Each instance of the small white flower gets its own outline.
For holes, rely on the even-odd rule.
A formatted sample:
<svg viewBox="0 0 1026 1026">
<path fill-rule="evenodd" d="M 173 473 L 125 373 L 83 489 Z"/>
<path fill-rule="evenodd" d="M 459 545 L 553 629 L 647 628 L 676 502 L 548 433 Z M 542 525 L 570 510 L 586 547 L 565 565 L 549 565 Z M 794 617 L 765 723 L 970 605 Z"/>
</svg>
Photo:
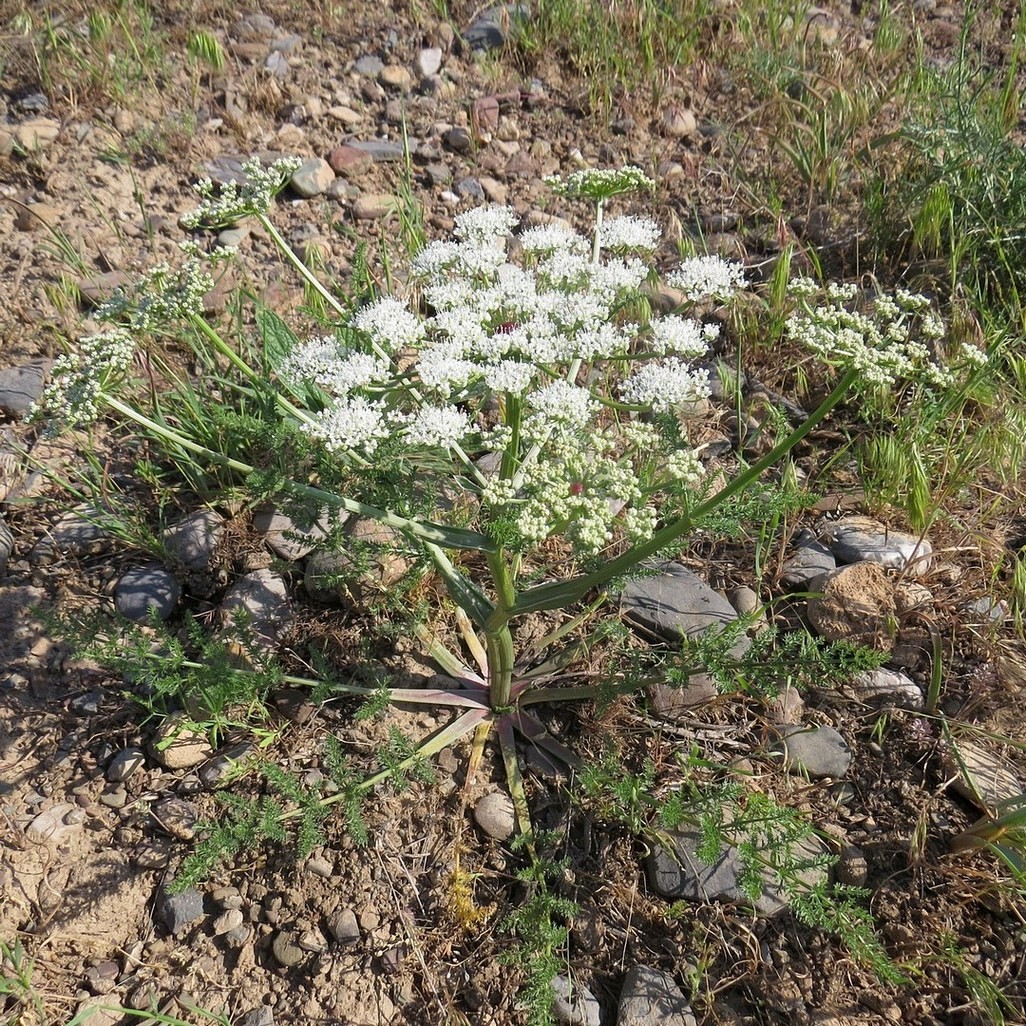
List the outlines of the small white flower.
<svg viewBox="0 0 1026 1026">
<path fill-rule="evenodd" d="M 443 396 L 448 396 L 451 392 L 462 388 L 481 372 L 479 365 L 470 360 L 454 357 L 434 349 L 421 350 L 417 365 L 417 371 L 421 381 L 425 387 L 436 391 Z"/>
<path fill-rule="evenodd" d="M 696 484 L 704 475 L 704 468 L 699 458 L 693 451 L 685 450 L 677 450 L 670 454 L 667 460 L 665 469 L 668 475 L 673 479 L 688 485 Z"/>
<path fill-rule="evenodd" d="M 341 397 L 359 388 L 384 381 L 389 376 L 390 368 L 386 361 L 374 355 L 349 351 L 332 336 L 324 336 L 299 345 L 283 360 L 278 372 L 284 380 L 294 383 L 311 381 L 335 396 Z"/>
<path fill-rule="evenodd" d="M 655 248 L 661 235 L 661 230 L 655 222 L 647 218 L 630 215 L 604 220 L 599 232 L 600 247 L 611 250 L 651 250 Z"/>
<path fill-rule="evenodd" d="M 554 251 L 567 251 L 586 255 L 589 251 L 589 245 L 586 239 L 568 226 L 556 223 L 528 228 L 520 234 L 519 241 L 524 251 L 530 253 L 550 253 Z"/>
<path fill-rule="evenodd" d="M 100 401 L 104 388 L 118 381 L 130 367 L 136 348 L 134 337 L 124 328 L 110 328 L 98 334 L 81 338 L 75 350 L 57 358 L 53 365 L 51 381 L 27 415 L 27 419 L 33 421 L 48 419 L 54 421 L 55 427 L 75 427 L 92 423 L 99 415 Z"/>
<path fill-rule="evenodd" d="M 651 538 L 655 530 L 658 519 L 656 510 L 650 506 L 645 506 L 640 508 L 631 506 L 624 513 L 624 529 L 630 542 L 637 544 L 647 541 Z"/>
<path fill-rule="evenodd" d="M 556 193 L 573 198 L 584 198 L 599 201 L 641 189 L 653 189 L 655 183 L 639 168 L 629 165 L 619 169 L 583 169 L 573 172 L 564 178 L 559 176 L 547 176 L 544 180 Z"/>
<path fill-rule="evenodd" d="M 677 359 L 668 359 L 662 361 L 645 363 L 632 377 L 621 383 L 620 394 L 625 402 L 651 409 L 654 413 L 665 413 L 695 400 L 708 397 L 711 391 L 707 371 L 695 369 Z"/>
<path fill-rule="evenodd" d="M 468 416 L 464 411 L 452 406 L 439 407 L 425 406 L 410 416 L 406 423 L 403 434 L 406 444 L 413 446 L 448 449 L 460 443 L 473 429 Z"/>
<path fill-rule="evenodd" d="M 527 398 L 534 410 L 546 421 L 576 428 L 586 427 L 599 406 L 587 389 L 574 385 L 562 380 L 558 380 L 536 391 L 530 393 Z"/>
<path fill-rule="evenodd" d="M 247 216 L 266 214 L 274 198 L 288 183 L 303 162 L 297 157 L 284 157 L 265 167 L 257 156 L 244 163 L 241 168 L 243 180 L 241 185 L 233 181 L 218 187 L 208 178 L 198 181 L 193 188 L 202 199 L 198 208 L 180 219 L 183 226 L 190 229 L 227 227 Z"/>
<path fill-rule="evenodd" d="M 483 373 L 485 382 L 490 389 L 495 392 L 510 393 L 520 395 L 526 392 L 530 387 L 536 374 L 536 370 L 533 364 L 511 360 L 505 360 L 498 363 L 483 366 Z"/>
<path fill-rule="evenodd" d="M 391 430 L 385 418 L 383 401 L 369 401 L 361 397 L 351 397 L 337 402 L 320 413 L 313 424 L 303 426 L 302 430 L 323 442 L 329 452 L 358 449 L 368 455 L 372 454 L 381 440 L 390 436 Z"/>
<path fill-rule="evenodd" d="M 490 205 L 471 209 L 458 215 L 455 219 L 455 234 L 459 240 L 474 242 L 504 241 L 519 221 L 515 211 L 508 207 L 499 205 Z"/>
<path fill-rule="evenodd" d="M 728 262 L 717 256 L 702 256 L 688 259 L 682 262 L 678 269 L 667 275 L 667 282 L 682 292 L 686 301 L 695 302 L 710 298 L 723 302 L 731 298 L 747 285 L 743 265 Z"/>
<path fill-rule="evenodd" d="M 695 357 L 703 355 L 708 352 L 708 343 L 706 333 L 702 324 L 696 320 L 678 315 L 667 315 L 652 322 L 647 344 L 652 351 L 661 354 L 670 353 L 685 357 Z"/>
<path fill-rule="evenodd" d="M 351 320 L 352 325 L 370 337 L 372 341 L 387 351 L 393 351 L 407 347 L 414 346 L 422 340 L 424 332 L 423 322 L 402 303 L 392 297 L 384 297 L 360 310 Z"/>
</svg>

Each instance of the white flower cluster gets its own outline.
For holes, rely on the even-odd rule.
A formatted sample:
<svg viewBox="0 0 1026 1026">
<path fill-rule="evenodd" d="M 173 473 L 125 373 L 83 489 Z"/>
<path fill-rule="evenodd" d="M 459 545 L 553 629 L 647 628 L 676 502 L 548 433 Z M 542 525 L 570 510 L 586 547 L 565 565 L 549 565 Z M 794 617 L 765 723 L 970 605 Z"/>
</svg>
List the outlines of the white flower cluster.
<svg viewBox="0 0 1026 1026">
<path fill-rule="evenodd" d="M 544 182 L 557 193 L 572 198 L 580 198 L 602 201 L 612 197 L 640 190 L 649 190 L 654 188 L 654 182 L 639 168 L 632 166 L 626 166 L 621 169 L 584 169 L 576 171 L 565 177 L 556 175 L 545 177 Z"/>
<path fill-rule="evenodd" d="M 712 298 L 721 302 L 729 300 L 747 286 L 743 265 L 726 261 L 716 255 L 688 258 L 674 271 L 667 276 L 667 282 L 682 292 L 685 302 L 697 302 Z"/>
<path fill-rule="evenodd" d="M 145 333 L 167 328 L 193 317 L 203 316 L 203 299 L 214 287 L 214 280 L 200 259 L 190 258 L 177 267 L 162 263 L 151 268 L 130 289 L 120 289 L 96 310 L 97 320 L 109 322 L 127 322 L 133 329 Z"/>
<path fill-rule="evenodd" d="M 711 394 L 711 389 L 708 371 L 696 369 L 676 358 L 644 363 L 632 376 L 621 383 L 619 392 L 624 402 L 649 409 L 656 413 L 667 413 L 674 409 L 707 397 Z"/>
<path fill-rule="evenodd" d="M 791 282 L 790 292 L 798 301 L 798 309 L 788 318 L 786 329 L 789 337 L 805 346 L 826 363 L 857 370 L 865 383 L 872 387 L 891 388 L 901 381 L 916 382 L 940 389 L 950 387 L 958 378 L 957 368 L 941 364 L 936 346 L 945 334 L 945 325 L 926 297 L 898 289 L 893 294 L 882 293 L 868 300 L 860 309 L 858 287 L 833 285 L 823 290 L 806 277 Z M 962 346 L 962 358 L 967 365 L 978 365 L 986 360 L 986 354 L 970 346 Z M 814 300 L 822 294 L 824 301 L 814 306 Z"/>
<path fill-rule="evenodd" d="M 31 421 L 47 419 L 62 427 L 74 427 L 88 424 L 96 420 L 99 413 L 99 403 L 103 388 L 121 378 L 130 365 L 135 351 L 135 343 L 131 334 L 123 328 L 111 328 L 99 334 L 79 339 L 76 350 L 58 358 L 53 365 L 51 381 L 27 416 Z"/>
<path fill-rule="evenodd" d="M 520 262 L 511 259 L 507 241 L 518 225 L 513 210 L 493 205 L 458 215 L 453 240 L 430 243 L 412 263 L 428 314 L 415 313 L 395 297 L 380 299 L 357 312 L 337 338 L 318 338 L 297 346 L 280 371 L 287 380 L 316 383 L 333 401 L 304 429 L 332 450 L 370 458 L 387 436 L 399 445 L 419 449 L 460 451 L 473 441 L 475 449 L 503 453 L 507 476 L 491 476 L 480 485 L 480 498 L 487 517 L 513 524 L 524 544 L 535 544 L 560 533 L 582 551 L 597 554 L 620 532 L 635 541 L 652 536 L 659 518 L 650 495 L 672 483 L 690 485 L 702 475 L 701 462 L 688 450 L 660 455 L 663 435 L 645 415 L 669 413 L 710 394 L 708 374 L 688 362 L 706 352 L 718 329 L 679 314 L 656 317 L 643 329 L 621 313 L 648 277 L 648 264 L 624 252 L 651 249 L 659 239 L 659 227 L 644 218 L 612 218 L 601 228 L 597 250 L 579 233 L 559 223 L 530 228 L 519 234 Z M 566 190 L 568 195 L 611 195 L 643 183 L 631 168 L 627 172 L 580 174 Z M 718 277 L 707 271 L 719 296 L 744 282 L 740 269 L 718 264 Z M 637 409 L 625 414 L 621 401 Z"/>
<path fill-rule="evenodd" d="M 652 219 L 628 215 L 605 220 L 599 228 L 599 243 L 602 248 L 613 251 L 624 250 L 641 250 L 650 251 L 655 248 L 662 233 L 658 225 Z"/>
<path fill-rule="evenodd" d="M 215 229 L 227 227 L 248 216 L 267 213 L 274 198 L 285 187 L 303 163 L 298 157 L 283 157 L 265 167 L 258 157 L 253 157 L 242 164 L 242 184 L 232 181 L 218 187 L 208 178 L 200 181 L 193 187 L 201 199 L 200 205 L 179 220 L 186 229 Z"/>
</svg>

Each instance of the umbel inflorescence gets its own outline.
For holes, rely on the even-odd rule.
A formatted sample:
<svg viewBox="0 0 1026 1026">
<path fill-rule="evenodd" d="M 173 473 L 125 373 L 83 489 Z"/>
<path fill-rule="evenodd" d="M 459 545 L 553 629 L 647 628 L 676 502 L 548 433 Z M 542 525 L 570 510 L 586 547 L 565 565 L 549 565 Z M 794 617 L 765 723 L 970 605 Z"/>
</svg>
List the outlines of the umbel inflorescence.
<svg viewBox="0 0 1026 1026">
<path fill-rule="evenodd" d="M 649 537 L 658 518 L 653 499 L 668 483 L 693 482 L 702 474 L 699 458 L 688 449 L 669 448 L 650 416 L 672 413 L 710 395 L 708 372 L 691 362 L 705 354 L 717 328 L 678 314 L 645 322 L 630 314 L 651 269 L 641 255 L 654 247 L 661 233 L 653 221 L 635 216 L 606 220 L 600 230 L 596 259 L 594 242 L 564 226 L 528 227 L 517 240 L 518 259 L 511 259 L 508 240 L 518 224 L 512 209 L 492 205 L 457 216 L 455 240 L 432 243 L 412 262 L 424 314 L 389 296 L 362 309 L 336 337 L 319 337 L 296 347 L 280 370 L 291 386 L 314 385 L 329 399 L 304 430 L 330 450 L 371 461 L 384 439 L 397 439 L 409 449 L 443 449 L 454 455 L 491 449 L 502 456 L 497 472 L 476 475 L 486 517 L 515 528 L 520 546 L 537 544 L 559 531 L 583 552 L 596 553 L 622 528 L 633 542 Z M 740 269 L 704 260 L 681 268 L 690 285 L 689 300 L 727 299 L 744 284 Z"/>
<path fill-rule="evenodd" d="M 607 200 L 653 184 L 638 168 L 581 171 L 550 183 L 561 195 L 593 202 L 596 214 L 590 239 L 560 222 L 520 230 L 515 212 L 504 206 L 485 206 L 457 216 L 453 240 L 432 242 L 414 259 L 411 296 L 380 298 L 341 320 L 332 332 L 297 344 L 277 365 L 279 412 L 334 458 L 363 472 L 400 451 L 470 488 L 478 501 L 479 529 L 515 552 L 562 534 L 581 552 L 595 555 L 620 533 L 629 543 L 643 543 L 658 528 L 660 498 L 696 486 L 704 472 L 680 425 L 679 415 L 710 394 L 709 371 L 694 362 L 706 355 L 720 328 L 692 316 L 697 303 L 727 303 L 747 286 L 742 266 L 709 256 L 684 260 L 665 279 L 682 297 L 676 311 L 652 317 L 642 299 L 643 286 L 653 275 L 649 258 L 662 233 L 651 219 L 632 215 L 604 218 Z M 868 310 L 858 309 L 854 289 L 799 280 L 791 284 L 795 308 L 787 330 L 824 362 L 856 373 L 862 387 L 889 387 L 904 376 L 940 388 L 954 379 L 933 350 L 945 327 L 924 298 L 901 292 L 877 296 Z M 140 284 L 102 307 L 98 315 L 114 324 L 59 361 L 37 414 L 77 425 L 96 417 L 104 398 L 124 414 L 113 393 L 130 366 L 134 344 L 177 323 L 191 322 L 246 376 L 257 375 L 205 321 L 201 297 L 213 282 L 195 247 L 182 267 L 155 267 Z M 272 201 L 296 167 L 286 159 L 264 168 L 257 160 L 246 164 L 244 185 L 200 184 L 201 206 L 186 223 L 211 228 L 254 215 L 284 247 L 267 214 Z M 983 358 L 974 349 L 962 363 Z"/>
</svg>

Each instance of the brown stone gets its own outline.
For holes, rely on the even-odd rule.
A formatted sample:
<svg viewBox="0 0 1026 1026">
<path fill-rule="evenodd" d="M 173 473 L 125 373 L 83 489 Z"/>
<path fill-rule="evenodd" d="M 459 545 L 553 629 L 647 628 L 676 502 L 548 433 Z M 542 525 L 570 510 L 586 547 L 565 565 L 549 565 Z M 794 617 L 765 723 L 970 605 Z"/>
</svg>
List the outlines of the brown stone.
<svg viewBox="0 0 1026 1026">
<path fill-rule="evenodd" d="M 372 155 L 362 150 L 343 144 L 333 149 L 328 156 L 328 162 L 335 172 L 350 177 L 358 176 L 364 173 L 372 167 L 374 163 Z"/>
<path fill-rule="evenodd" d="M 821 593 L 820 597 L 810 599 L 807 606 L 809 620 L 821 636 L 832 641 L 845 640 L 890 652 L 895 644 L 896 606 L 894 585 L 883 567 L 874 562 L 864 561 L 839 568 L 817 577 L 809 585 L 809 591 Z"/>
</svg>

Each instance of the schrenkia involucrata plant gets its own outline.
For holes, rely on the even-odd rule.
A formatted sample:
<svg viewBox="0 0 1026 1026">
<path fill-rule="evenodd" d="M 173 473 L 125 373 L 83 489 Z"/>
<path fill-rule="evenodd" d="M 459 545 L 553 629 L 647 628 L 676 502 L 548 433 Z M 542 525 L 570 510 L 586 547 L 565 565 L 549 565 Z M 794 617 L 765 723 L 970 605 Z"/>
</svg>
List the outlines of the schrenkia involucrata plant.
<svg viewBox="0 0 1026 1026">
<path fill-rule="evenodd" d="M 708 372 L 695 365 L 719 330 L 693 316 L 699 304 L 728 304 L 746 285 L 742 267 L 711 256 L 686 260 L 666 278 L 682 299 L 676 311 L 651 317 L 641 289 L 654 273 L 647 259 L 661 235 L 656 223 L 638 216 L 604 217 L 607 200 L 653 185 L 639 169 L 579 171 L 549 183 L 560 195 L 593 203 L 595 219 L 590 239 L 558 223 L 519 231 L 513 210 L 498 205 L 471 210 L 456 217 L 455 240 L 432 242 L 413 260 L 410 295 L 381 297 L 355 310 L 332 294 L 295 255 L 269 219 L 270 204 L 298 165 L 285 159 L 267 167 L 251 162 L 245 186 L 197 186 L 204 201 L 187 222 L 193 228 L 217 228 L 254 216 L 336 319 L 330 334 L 300 342 L 278 321 L 258 316 L 262 345 L 231 345 L 202 314 L 201 299 L 213 282 L 196 247 L 180 268 L 160 267 L 99 312 L 112 326 L 79 342 L 58 364 L 36 416 L 73 426 L 87 423 L 105 410 L 130 423 L 181 467 L 219 468 L 267 497 L 369 517 L 397 531 L 432 564 L 460 615 L 477 633 L 464 632 L 475 667 L 422 631 L 431 655 L 453 679 L 450 687 L 387 690 L 389 700 L 452 707 L 452 721 L 383 773 L 324 801 L 349 800 L 384 776 L 412 766 L 473 731 L 476 754 L 492 730 L 497 736 L 521 832 L 532 829 L 514 742 L 518 733 L 556 758 L 575 766 L 577 756 L 550 734 L 536 712 L 540 705 L 635 691 L 647 682 L 635 675 L 597 685 L 565 687 L 519 663 L 511 626 L 527 614 L 568 609 L 642 567 L 645 560 L 673 549 L 708 518 L 727 509 L 814 428 L 867 373 L 875 389 L 936 363 L 910 347 L 908 330 L 860 331 L 838 314 L 837 295 L 806 333 L 813 352 L 838 368 L 833 389 L 815 412 L 763 457 L 718 489 L 707 480 L 700 452 L 689 446 L 679 415 L 711 393 Z M 174 414 L 170 389 L 130 387 L 133 353 L 171 333 L 192 339 L 216 365 L 217 404 L 243 406 L 263 423 L 263 432 L 241 432 L 230 450 L 200 417 Z M 160 346 L 150 345 L 147 357 L 197 407 L 197 390 L 160 361 Z M 893 319 L 904 326 L 925 312 L 906 303 Z M 338 684 L 338 690 L 381 698 L 380 689 Z M 798 290 L 810 316 L 809 285 Z M 424 495 L 439 498 L 423 515 Z"/>
</svg>

